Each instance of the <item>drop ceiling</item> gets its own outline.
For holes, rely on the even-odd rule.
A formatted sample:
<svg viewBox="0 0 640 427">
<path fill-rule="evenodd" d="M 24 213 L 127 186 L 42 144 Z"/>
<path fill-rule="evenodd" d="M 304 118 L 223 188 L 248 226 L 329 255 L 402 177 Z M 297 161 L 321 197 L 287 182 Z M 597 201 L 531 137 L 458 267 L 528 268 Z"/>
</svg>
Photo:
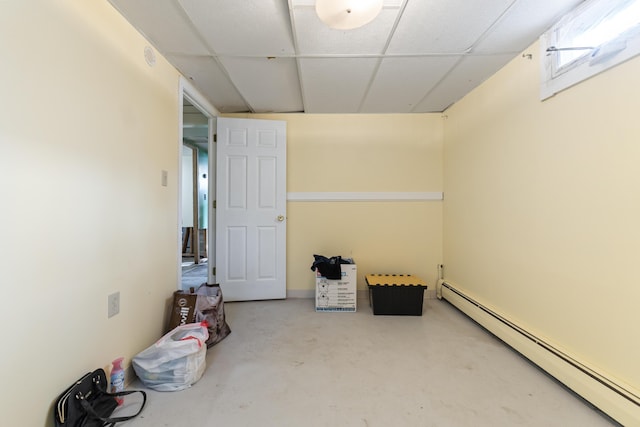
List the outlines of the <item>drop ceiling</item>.
<svg viewBox="0 0 640 427">
<path fill-rule="evenodd" d="M 369 24 L 354 30 L 334 30 L 322 23 L 316 15 L 313 0 L 109 0 L 119 12 L 222 113 L 242 112 L 371 113 L 410 113 L 441 112 L 457 101 L 523 51 L 564 14 L 579 4 L 582 0 L 385 0 L 381 14 Z"/>
</svg>

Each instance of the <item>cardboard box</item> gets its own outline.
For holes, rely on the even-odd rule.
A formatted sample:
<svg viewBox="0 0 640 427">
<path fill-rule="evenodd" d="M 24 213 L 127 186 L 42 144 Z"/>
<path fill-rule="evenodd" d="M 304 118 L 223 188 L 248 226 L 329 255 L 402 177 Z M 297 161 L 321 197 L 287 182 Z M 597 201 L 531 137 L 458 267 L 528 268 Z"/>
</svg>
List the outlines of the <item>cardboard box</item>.
<svg viewBox="0 0 640 427">
<path fill-rule="evenodd" d="M 182 291 L 175 291 L 174 294 L 172 306 L 169 323 L 167 329 L 169 331 L 180 325 L 182 325 L 195 322 L 196 312 L 197 294 L 193 293 L 189 293 Z"/>
<path fill-rule="evenodd" d="M 339 280 L 330 280 L 324 277 L 316 270 L 316 311 L 333 312 L 355 312 L 357 307 L 357 268 L 355 264 L 341 264 L 341 270 L 342 278 Z"/>
</svg>

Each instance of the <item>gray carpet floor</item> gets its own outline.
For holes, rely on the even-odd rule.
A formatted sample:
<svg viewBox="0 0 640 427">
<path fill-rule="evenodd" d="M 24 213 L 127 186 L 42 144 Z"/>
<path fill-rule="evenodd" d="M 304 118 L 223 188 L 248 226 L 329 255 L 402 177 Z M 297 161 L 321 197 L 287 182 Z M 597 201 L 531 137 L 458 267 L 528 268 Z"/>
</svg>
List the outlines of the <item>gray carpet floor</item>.
<svg viewBox="0 0 640 427">
<path fill-rule="evenodd" d="M 181 286 L 183 290 L 189 290 L 190 286 L 196 288 L 202 284 L 207 282 L 207 274 L 208 262 L 202 262 L 198 264 L 193 264 L 186 266 L 182 268 L 182 286 Z"/>
<path fill-rule="evenodd" d="M 207 367 L 203 377 L 189 389 L 177 392 L 158 392 L 148 389 L 148 404 L 141 416 L 122 425 L 136 427 L 180 426 L 315 427 L 476 427 L 481 426 L 608 427 L 617 425 L 444 301 L 426 300 L 423 316 L 374 316 L 366 301 L 359 300 L 357 313 L 315 313 L 313 300 L 289 299 L 279 301 L 225 303 L 227 319 L 232 331 L 228 337 L 207 351 Z M 145 387 L 135 380 L 131 388 Z"/>
</svg>

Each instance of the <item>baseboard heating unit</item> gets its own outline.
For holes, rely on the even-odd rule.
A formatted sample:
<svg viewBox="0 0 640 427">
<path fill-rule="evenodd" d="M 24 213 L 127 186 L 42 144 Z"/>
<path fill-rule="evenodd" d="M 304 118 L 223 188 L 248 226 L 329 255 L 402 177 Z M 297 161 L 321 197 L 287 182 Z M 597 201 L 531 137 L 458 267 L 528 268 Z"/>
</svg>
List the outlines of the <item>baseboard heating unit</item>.
<svg viewBox="0 0 640 427">
<path fill-rule="evenodd" d="M 444 299 L 545 371 L 608 415 L 612 418 L 625 426 L 640 426 L 640 393 L 622 385 L 580 362 L 569 355 L 520 327 L 499 314 L 480 303 L 445 281 L 439 280 L 436 290 L 438 297 Z"/>
</svg>

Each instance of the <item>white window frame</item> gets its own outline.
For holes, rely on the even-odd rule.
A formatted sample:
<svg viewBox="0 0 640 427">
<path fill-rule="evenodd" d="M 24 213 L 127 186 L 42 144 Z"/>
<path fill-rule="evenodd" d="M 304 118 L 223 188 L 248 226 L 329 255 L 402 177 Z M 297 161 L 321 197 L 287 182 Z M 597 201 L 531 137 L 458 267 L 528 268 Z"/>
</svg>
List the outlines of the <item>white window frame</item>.
<svg viewBox="0 0 640 427">
<path fill-rule="evenodd" d="M 541 81 L 540 94 L 541 100 L 547 99 L 559 92 L 640 54 L 640 24 L 636 26 L 607 42 L 597 46 L 592 46 L 594 50 L 587 50 L 583 56 L 561 67 L 557 67 L 557 54 L 548 49 L 565 48 L 557 44 L 557 34 L 564 26 L 576 19 L 580 19 L 581 14 L 585 14 L 592 8 L 602 2 L 611 2 L 616 0 L 587 0 L 578 7 L 564 16 L 561 20 L 540 37 L 541 61 Z"/>
</svg>

